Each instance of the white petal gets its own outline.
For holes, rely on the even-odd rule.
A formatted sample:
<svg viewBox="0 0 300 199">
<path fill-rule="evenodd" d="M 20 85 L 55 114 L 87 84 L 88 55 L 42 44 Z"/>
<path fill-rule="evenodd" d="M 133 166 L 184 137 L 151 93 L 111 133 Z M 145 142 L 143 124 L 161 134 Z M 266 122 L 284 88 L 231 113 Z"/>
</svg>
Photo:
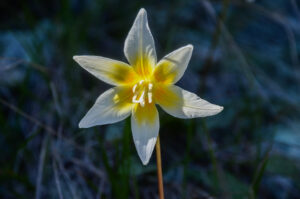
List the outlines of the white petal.
<svg viewBox="0 0 300 199">
<path fill-rule="evenodd" d="M 137 79 L 137 75 L 132 67 L 125 63 L 107 58 L 99 56 L 74 56 L 73 59 L 81 66 L 86 70 L 95 76 L 99 79 L 109 84 L 113 85 L 132 84 L 135 79 Z"/>
<path fill-rule="evenodd" d="M 183 75 L 186 69 L 191 57 L 193 49 L 193 45 L 187 45 L 176 50 L 165 56 L 157 65 L 154 72 L 154 76 L 158 82 L 171 83 L 173 84 L 177 82 Z"/>
<path fill-rule="evenodd" d="M 132 66 L 135 66 L 139 59 L 145 57 L 149 59 L 149 63 L 154 66 L 156 63 L 156 53 L 155 49 L 154 40 L 149 27 L 147 19 L 147 15 L 146 10 L 142 8 L 139 12 L 136 18 L 132 27 L 129 32 L 127 37 L 125 41 L 124 52 L 127 59 Z"/>
<path fill-rule="evenodd" d="M 166 112 L 175 117 L 186 119 L 187 118 L 191 118 L 211 116 L 217 114 L 223 110 L 223 107 L 213 104 L 212 104 L 207 101 L 202 99 L 195 94 L 187 91 L 176 86 L 173 85 L 166 87 L 160 91 L 156 91 L 161 93 L 160 97 L 156 98 L 156 101 Z M 155 93 L 156 96 L 160 93 Z"/>
<path fill-rule="evenodd" d="M 95 103 L 80 122 L 79 124 L 79 128 L 88 128 L 96 125 L 100 125 L 114 123 L 122 120 L 128 117 L 131 113 L 132 107 L 131 98 L 126 97 L 127 93 L 131 93 L 129 88 L 116 87 L 108 90 L 99 96 Z"/>
<path fill-rule="evenodd" d="M 131 125 L 134 143 L 135 143 L 136 149 L 141 160 L 144 165 L 148 164 L 149 161 L 155 146 L 159 130 L 159 118 L 158 113 L 156 107 L 152 104 L 145 105 L 144 108 L 137 104 L 137 107 L 133 109 L 132 114 L 131 121 Z"/>
</svg>

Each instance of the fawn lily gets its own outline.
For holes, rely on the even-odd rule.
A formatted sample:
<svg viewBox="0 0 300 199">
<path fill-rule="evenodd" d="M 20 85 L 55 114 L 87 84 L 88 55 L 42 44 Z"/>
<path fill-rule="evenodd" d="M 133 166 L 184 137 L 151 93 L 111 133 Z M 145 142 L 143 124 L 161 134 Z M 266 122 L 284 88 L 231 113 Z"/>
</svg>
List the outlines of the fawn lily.
<svg viewBox="0 0 300 199">
<path fill-rule="evenodd" d="M 73 56 L 74 60 L 86 70 L 99 79 L 114 86 L 99 96 L 95 103 L 79 123 L 79 128 L 88 128 L 97 125 L 101 125 L 114 123 L 123 120 L 131 115 L 131 125 L 134 142 L 139 156 L 144 165 L 148 163 L 154 148 L 157 138 L 159 130 L 159 119 L 158 112 L 155 105 L 158 104 L 165 111 L 171 115 L 180 118 L 191 118 L 209 116 L 214 115 L 222 111 L 223 107 L 212 104 L 200 98 L 196 95 L 180 88 L 174 85 L 182 76 L 186 69 L 192 53 L 193 45 L 188 45 L 180 48 L 167 55 L 157 63 L 156 53 L 153 38 L 148 25 L 146 11 L 142 8 L 138 14 L 130 31 L 125 41 L 124 52 L 129 64 L 103 57 L 97 56 Z"/>
</svg>

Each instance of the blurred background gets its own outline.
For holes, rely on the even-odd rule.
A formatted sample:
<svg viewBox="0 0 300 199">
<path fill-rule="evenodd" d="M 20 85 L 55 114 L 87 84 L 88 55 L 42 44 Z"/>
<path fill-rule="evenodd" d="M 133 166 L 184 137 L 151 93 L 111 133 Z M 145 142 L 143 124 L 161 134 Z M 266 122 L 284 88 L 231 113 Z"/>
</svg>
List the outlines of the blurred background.
<svg viewBox="0 0 300 199">
<path fill-rule="evenodd" d="M 262 198 L 287 199 L 300 198 L 300 70 L 299 66 L 300 38 L 300 2 L 296 0 L 222 0 L 129 1 L 117 0 L 103 1 L 57 0 L 49 1 L 43 0 L 11 1 L 0 1 L 0 198 L 7 199 L 21 198 L 114 199 L 150 199 L 158 197 L 155 152 L 148 166 L 142 166 L 135 149 L 132 138 L 129 119 L 119 123 L 86 129 L 78 129 L 78 123 L 95 101 L 109 86 L 89 74 L 71 59 L 73 55 L 99 55 L 126 61 L 123 52 L 124 41 L 139 9 L 143 7 L 147 10 L 150 27 L 155 40 L 158 59 L 170 52 L 186 44 L 194 44 L 194 51 L 188 69 L 178 85 L 213 103 L 224 106 L 224 111 L 213 117 L 185 120 L 173 118 L 159 109 L 161 127 L 160 131 L 165 190 L 166 199 L 230 198 Z"/>
</svg>

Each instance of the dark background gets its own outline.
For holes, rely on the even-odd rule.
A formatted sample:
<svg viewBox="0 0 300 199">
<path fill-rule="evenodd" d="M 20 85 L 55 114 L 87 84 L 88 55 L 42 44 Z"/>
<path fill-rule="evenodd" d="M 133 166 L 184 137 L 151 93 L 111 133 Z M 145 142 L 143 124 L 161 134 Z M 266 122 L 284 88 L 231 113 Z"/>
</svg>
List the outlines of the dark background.
<svg viewBox="0 0 300 199">
<path fill-rule="evenodd" d="M 106 1 L 54 0 L 0 1 L 0 198 L 6 199 L 19 198 L 59 198 L 74 199 L 89 198 L 117 199 L 121 198 L 146 199 L 157 198 L 157 185 L 155 155 L 154 153 L 148 166 L 142 166 L 133 144 L 129 120 L 114 124 L 86 129 L 78 129 L 78 123 L 100 94 L 110 87 L 90 75 L 71 59 L 73 55 L 100 55 L 124 61 L 123 48 L 125 39 L 139 9 L 144 6 L 148 13 L 149 24 L 153 34 L 159 59 L 168 53 L 186 44 L 194 44 L 194 51 L 188 69 L 178 85 L 213 103 L 224 106 L 224 111 L 215 116 L 189 120 L 181 120 L 168 115 L 159 109 L 161 126 L 160 130 L 165 188 L 165 194 L 167 199 L 228 198 L 262 198 L 287 199 L 300 198 L 300 72 L 299 63 L 300 41 L 300 2 L 296 0 L 219 0 L 133 1 L 116 0 Z"/>
</svg>

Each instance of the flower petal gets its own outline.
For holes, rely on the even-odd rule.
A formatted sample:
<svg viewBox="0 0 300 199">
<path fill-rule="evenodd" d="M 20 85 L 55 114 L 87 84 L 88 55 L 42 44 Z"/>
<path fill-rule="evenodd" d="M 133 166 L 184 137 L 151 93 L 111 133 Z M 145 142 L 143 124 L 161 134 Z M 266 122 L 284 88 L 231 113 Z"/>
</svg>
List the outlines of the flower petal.
<svg viewBox="0 0 300 199">
<path fill-rule="evenodd" d="M 79 124 L 79 128 L 88 128 L 96 125 L 100 125 L 114 123 L 122 120 L 129 116 L 131 112 L 133 105 L 131 102 L 132 96 L 130 87 L 116 87 L 108 90 L 99 96 L 95 103 L 80 122 Z"/>
<path fill-rule="evenodd" d="M 125 41 L 124 52 L 127 59 L 131 65 L 135 68 L 136 72 L 142 76 L 146 77 L 152 74 L 153 67 L 156 65 L 156 54 L 153 36 L 152 35 L 148 24 L 146 11 L 142 8 L 139 12 L 136 18 L 132 27 L 129 32 L 127 37 Z"/>
<path fill-rule="evenodd" d="M 144 165 L 148 164 L 156 142 L 159 130 L 159 119 L 158 112 L 154 104 L 152 102 L 151 104 L 147 104 L 143 107 L 138 104 L 133 108 L 131 120 L 131 124 L 134 142 L 139 156 L 141 160 Z"/>
<path fill-rule="evenodd" d="M 155 102 L 159 104 L 166 112 L 175 117 L 186 119 L 189 118 L 203 117 L 217 114 L 223 110 L 223 107 L 209 103 L 208 101 L 202 99 L 195 94 L 187 91 L 178 87 L 174 85 L 167 86 L 161 85 L 157 85 L 154 90 L 154 98 Z"/>
<path fill-rule="evenodd" d="M 74 56 L 73 59 L 81 66 L 86 70 L 95 76 L 99 79 L 109 84 L 114 85 L 122 85 L 131 84 L 137 81 L 138 77 L 133 68 L 127 64 L 122 62 L 103 57 L 99 56 Z"/>
<path fill-rule="evenodd" d="M 193 49 L 193 45 L 187 45 L 176 50 L 167 55 L 159 62 L 155 68 L 153 75 L 154 79 L 158 82 L 166 83 L 167 84 L 173 84 L 177 82 L 183 75 L 186 69 L 192 54 Z"/>
</svg>

